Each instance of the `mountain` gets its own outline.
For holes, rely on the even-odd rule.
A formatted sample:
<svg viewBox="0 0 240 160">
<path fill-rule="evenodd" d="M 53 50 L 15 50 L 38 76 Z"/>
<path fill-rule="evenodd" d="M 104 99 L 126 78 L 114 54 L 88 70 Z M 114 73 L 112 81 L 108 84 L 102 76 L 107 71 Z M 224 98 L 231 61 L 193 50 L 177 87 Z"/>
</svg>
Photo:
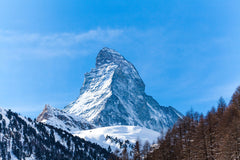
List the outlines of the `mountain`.
<svg viewBox="0 0 240 160">
<path fill-rule="evenodd" d="M 145 85 L 138 72 L 134 66 L 115 50 L 107 48 L 103 48 L 98 54 L 96 60 L 96 68 L 92 69 L 90 72 L 85 74 L 85 79 L 80 91 L 80 95 L 77 99 L 63 109 L 67 113 L 76 115 L 85 119 L 89 122 L 97 126 L 101 127 L 117 125 L 127 125 L 140 126 L 155 130 L 156 131 L 165 131 L 171 127 L 183 115 L 172 107 L 168 107 L 160 106 L 155 99 L 145 93 Z"/>
<path fill-rule="evenodd" d="M 132 154 L 135 143 L 137 139 L 141 137 L 141 141 L 143 142 L 147 141 L 151 143 L 157 140 L 157 138 L 161 136 L 160 133 L 153 130 L 138 126 L 127 126 L 121 125 L 117 126 L 101 127 L 97 128 L 84 119 L 78 116 L 64 112 L 64 111 L 54 108 L 49 105 L 45 105 L 45 107 L 41 114 L 37 117 L 37 121 L 47 125 L 53 126 L 69 132 L 70 133 L 75 136 L 77 136 L 93 143 L 95 143 L 108 150 L 110 149 L 113 152 L 117 150 L 122 150 L 125 146 L 130 156 Z M 119 156 L 121 156 L 121 152 L 119 152 Z"/>
<path fill-rule="evenodd" d="M 9 110 L 5 110 L 0 108 L 0 159 L 5 160 L 10 159 L 14 160 L 17 159 L 34 160 L 32 159 L 47 160 L 51 159 L 53 160 L 62 159 L 60 160 L 79 159 L 87 159 L 91 160 L 96 159 L 106 160 L 112 157 L 114 159 L 113 155 L 103 148 L 96 144 L 86 141 L 83 139 L 75 136 L 61 129 L 55 128 L 55 127 L 34 121 L 29 118 L 25 118 Z"/>
<path fill-rule="evenodd" d="M 65 130 L 72 133 L 72 132 L 82 130 L 92 129 L 96 127 L 94 125 L 89 123 L 88 121 L 81 117 L 77 116 L 76 115 L 67 113 L 62 110 L 55 108 L 54 108 L 49 105 L 45 105 L 45 106 L 41 114 L 37 117 L 37 121 L 46 124 Z"/>
</svg>

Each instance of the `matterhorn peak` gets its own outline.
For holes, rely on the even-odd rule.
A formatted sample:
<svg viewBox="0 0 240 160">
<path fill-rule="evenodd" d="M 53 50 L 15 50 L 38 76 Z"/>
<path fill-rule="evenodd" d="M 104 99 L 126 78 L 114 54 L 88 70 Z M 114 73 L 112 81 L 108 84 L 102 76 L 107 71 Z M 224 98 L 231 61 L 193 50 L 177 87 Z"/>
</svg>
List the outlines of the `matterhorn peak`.
<svg viewBox="0 0 240 160">
<path fill-rule="evenodd" d="M 133 64 L 128 61 L 120 54 L 114 50 L 106 47 L 101 49 L 96 58 L 96 68 L 85 74 L 85 79 L 80 91 L 80 96 L 74 101 L 67 106 L 64 110 L 67 113 L 82 117 L 89 122 L 98 126 L 127 125 L 141 126 L 158 131 L 166 130 L 172 126 L 181 116 L 181 113 L 177 112 L 174 108 L 161 106 L 150 96 L 145 93 L 145 85 Z"/>
<path fill-rule="evenodd" d="M 96 68 L 100 67 L 100 66 L 112 63 L 118 65 L 123 61 L 127 61 L 125 59 L 121 54 L 114 50 L 106 47 L 102 48 L 104 49 L 101 49 L 97 56 L 96 61 Z"/>
</svg>

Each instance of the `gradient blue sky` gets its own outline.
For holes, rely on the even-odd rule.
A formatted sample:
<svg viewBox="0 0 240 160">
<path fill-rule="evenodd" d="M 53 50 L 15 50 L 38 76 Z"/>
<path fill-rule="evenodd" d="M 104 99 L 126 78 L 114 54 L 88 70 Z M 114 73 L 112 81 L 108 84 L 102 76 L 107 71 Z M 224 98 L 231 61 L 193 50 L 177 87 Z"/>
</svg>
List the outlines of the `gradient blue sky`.
<svg viewBox="0 0 240 160">
<path fill-rule="evenodd" d="M 135 65 L 146 85 L 146 92 L 154 97 L 161 105 L 172 106 L 184 113 L 192 108 L 196 111 L 205 113 L 215 104 L 221 95 L 228 101 L 235 89 L 240 83 L 240 19 L 239 0 L 228 1 L 224 0 L 172 0 L 168 1 L 158 0 L 89 0 L 70 0 L 66 1 L 60 0 L 40 0 L 36 1 L 28 0 L 10 0 L 6 1 L 0 0 L 0 107 L 8 108 L 27 116 L 36 117 L 47 103 L 60 109 L 78 97 L 80 88 L 84 79 L 84 73 L 94 68 L 96 55 L 100 49 L 105 46 L 112 48 L 118 51 L 127 59 Z"/>
</svg>

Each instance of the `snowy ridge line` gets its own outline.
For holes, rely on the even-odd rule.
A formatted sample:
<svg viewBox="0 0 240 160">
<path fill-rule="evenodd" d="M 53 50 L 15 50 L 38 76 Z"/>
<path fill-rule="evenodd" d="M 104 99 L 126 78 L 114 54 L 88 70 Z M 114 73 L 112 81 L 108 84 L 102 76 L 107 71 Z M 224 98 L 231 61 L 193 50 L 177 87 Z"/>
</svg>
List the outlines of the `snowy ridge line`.
<svg viewBox="0 0 240 160">
<path fill-rule="evenodd" d="M 45 105 L 45 107 L 41 114 L 37 117 L 37 121 L 42 123 L 50 125 L 70 132 L 77 131 L 84 129 L 92 129 L 96 127 L 92 124 L 91 124 L 85 119 L 69 113 L 67 113 L 62 110 L 57 109 L 52 107 L 49 105 Z"/>
</svg>

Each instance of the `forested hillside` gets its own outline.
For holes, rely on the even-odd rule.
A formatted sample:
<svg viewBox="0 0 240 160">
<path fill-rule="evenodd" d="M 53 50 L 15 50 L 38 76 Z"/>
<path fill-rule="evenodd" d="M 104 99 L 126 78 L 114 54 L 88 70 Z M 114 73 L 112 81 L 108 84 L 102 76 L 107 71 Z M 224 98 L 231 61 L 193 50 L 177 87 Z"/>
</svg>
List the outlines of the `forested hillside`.
<svg viewBox="0 0 240 160">
<path fill-rule="evenodd" d="M 240 160 L 240 87 L 238 87 L 233 95 L 228 107 L 223 99 L 224 98 L 220 98 L 218 104 L 217 109 L 214 108 L 205 116 L 196 112 L 191 111 L 182 119 L 178 121 L 172 129 L 168 131 L 164 139 L 159 139 L 157 147 L 145 155 L 145 159 L 150 160 Z"/>
<path fill-rule="evenodd" d="M 113 155 L 98 145 L 84 140 L 69 133 L 60 129 L 47 125 L 33 121 L 29 118 L 27 119 L 18 115 L 18 114 L 13 112 L 9 110 L 8 111 L 0 108 L 0 160 L 21 159 L 29 159 L 52 160 L 56 159 L 60 160 L 65 159 L 67 160 L 72 159 L 80 159 L 84 160 L 89 159 L 97 159 L 101 160 L 113 158 L 114 159 Z"/>
</svg>

